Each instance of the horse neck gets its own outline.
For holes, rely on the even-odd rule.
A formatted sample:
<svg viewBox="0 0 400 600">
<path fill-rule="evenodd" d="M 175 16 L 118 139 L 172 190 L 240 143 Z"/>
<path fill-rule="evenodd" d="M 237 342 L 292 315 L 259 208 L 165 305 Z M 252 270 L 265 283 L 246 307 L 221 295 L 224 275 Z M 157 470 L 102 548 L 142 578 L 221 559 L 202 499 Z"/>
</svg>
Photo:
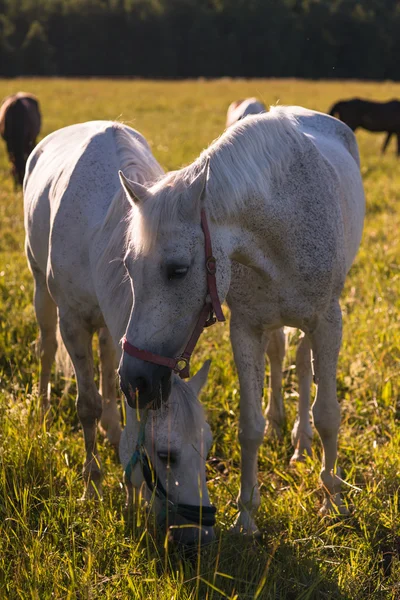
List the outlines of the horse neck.
<svg viewBox="0 0 400 600">
<path fill-rule="evenodd" d="M 93 261 L 96 274 L 96 290 L 100 307 L 106 324 L 117 348 L 119 348 L 119 342 L 125 331 L 132 305 L 132 295 L 130 283 L 126 277 L 126 273 L 123 263 L 125 248 L 126 219 L 129 209 L 128 202 L 121 191 L 118 198 L 115 198 L 105 218 L 96 231 L 93 238 L 94 246 Z"/>
</svg>

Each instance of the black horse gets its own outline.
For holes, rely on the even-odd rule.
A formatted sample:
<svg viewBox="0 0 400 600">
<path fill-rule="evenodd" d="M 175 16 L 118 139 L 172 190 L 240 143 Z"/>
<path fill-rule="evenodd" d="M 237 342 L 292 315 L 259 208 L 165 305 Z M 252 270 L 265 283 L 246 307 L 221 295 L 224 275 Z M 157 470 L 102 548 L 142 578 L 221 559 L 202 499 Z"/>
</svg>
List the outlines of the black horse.
<svg viewBox="0 0 400 600">
<path fill-rule="evenodd" d="M 355 99 L 339 101 L 331 108 L 329 114 L 333 116 L 338 115 L 339 119 L 345 123 L 354 131 L 359 127 L 375 132 L 387 132 L 387 136 L 382 147 L 382 153 L 384 153 L 393 134 L 397 135 L 397 155 L 400 156 L 400 101 L 396 100 L 392 100 L 384 103 L 355 98 Z"/>
<path fill-rule="evenodd" d="M 7 150 L 12 167 L 11 169 L 16 185 L 22 185 L 25 172 L 26 160 L 36 144 L 36 140 L 41 128 L 41 117 L 38 100 L 34 95 L 18 92 L 17 94 L 7 97 L 3 102 L 0 108 L 0 133 L 7 145 Z"/>
</svg>

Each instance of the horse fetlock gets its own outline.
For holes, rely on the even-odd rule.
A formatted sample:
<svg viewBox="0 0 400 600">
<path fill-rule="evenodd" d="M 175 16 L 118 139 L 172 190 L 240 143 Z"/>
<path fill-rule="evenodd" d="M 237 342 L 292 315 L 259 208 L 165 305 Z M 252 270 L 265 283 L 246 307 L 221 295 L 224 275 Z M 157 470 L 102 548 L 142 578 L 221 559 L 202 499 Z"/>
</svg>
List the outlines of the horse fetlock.
<svg viewBox="0 0 400 600">
<path fill-rule="evenodd" d="M 299 444 L 295 449 L 293 454 L 290 460 L 290 464 L 293 465 L 299 463 L 303 463 L 306 461 L 306 457 L 312 455 L 311 444 L 309 446 L 305 445 L 301 445 Z"/>
<path fill-rule="evenodd" d="M 106 435 L 107 439 L 111 446 L 112 446 L 118 451 L 120 439 L 122 431 L 121 426 L 117 423 L 109 427 L 106 431 Z"/>
<path fill-rule="evenodd" d="M 99 428 L 102 434 L 107 437 L 110 444 L 118 448 L 122 431 L 120 421 L 120 417 L 119 412 L 115 403 L 107 401 L 103 401 L 103 406 Z"/>
<path fill-rule="evenodd" d="M 305 424 L 300 424 L 299 418 L 297 417 L 293 428 L 291 434 L 291 441 L 294 448 L 303 447 L 303 449 L 309 448 L 308 454 L 311 454 L 311 444 L 313 436 L 313 432 L 311 426 L 309 422 Z"/>
<path fill-rule="evenodd" d="M 281 441 L 283 438 L 283 434 L 282 427 L 283 429 L 283 424 L 280 420 L 278 421 L 272 418 L 267 417 L 266 425 L 264 435 L 272 440 L 276 440 Z"/>
<path fill-rule="evenodd" d="M 333 471 L 329 471 L 323 468 L 320 473 L 320 478 L 322 483 L 324 487 L 332 496 L 341 491 L 342 480 L 340 476 L 336 475 Z"/>
<path fill-rule="evenodd" d="M 47 428 L 50 427 L 54 420 L 53 415 L 51 409 L 51 405 L 49 400 L 47 396 L 45 397 L 42 396 L 40 399 L 40 421 L 42 424 L 45 423 Z"/>
<path fill-rule="evenodd" d="M 83 468 L 83 477 L 85 484 L 84 498 L 102 498 L 102 472 L 100 458 L 97 456 L 90 460 L 91 461 L 86 461 Z"/>
<path fill-rule="evenodd" d="M 256 512 L 260 505 L 261 501 L 260 493 L 259 489 L 257 485 L 256 485 L 251 489 L 250 493 L 246 492 L 242 488 L 237 500 L 238 507 L 240 511 L 244 510 L 252 513 Z"/>
<path fill-rule="evenodd" d="M 290 464 L 305 462 L 306 456 L 312 456 L 312 442 L 313 432 L 309 423 L 305 430 L 299 428 L 299 424 L 297 422 L 292 432 L 292 444 L 295 449 L 293 455 L 290 460 Z"/>
<path fill-rule="evenodd" d="M 229 529 L 229 533 L 237 535 L 238 534 L 248 536 L 256 537 L 260 536 L 259 530 L 251 514 L 247 509 L 243 509 L 239 514 L 234 523 Z"/>
<path fill-rule="evenodd" d="M 340 493 L 333 495 L 325 495 L 324 501 L 319 513 L 322 516 L 341 516 L 346 516 L 350 514 L 350 512 L 344 503 Z"/>
<path fill-rule="evenodd" d="M 267 407 L 265 414 L 266 419 L 270 421 L 274 421 L 281 426 L 283 426 L 285 422 L 286 418 L 285 410 L 282 397 L 281 395 L 277 395 L 272 398 L 271 399 Z"/>
</svg>

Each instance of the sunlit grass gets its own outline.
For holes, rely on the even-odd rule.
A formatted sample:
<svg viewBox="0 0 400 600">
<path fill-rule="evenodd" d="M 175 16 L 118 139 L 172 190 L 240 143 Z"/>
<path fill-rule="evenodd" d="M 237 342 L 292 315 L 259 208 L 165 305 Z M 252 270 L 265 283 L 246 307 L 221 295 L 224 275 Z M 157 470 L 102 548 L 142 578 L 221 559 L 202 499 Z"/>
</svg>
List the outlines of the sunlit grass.
<svg viewBox="0 0 400 600">
<path fill-rule="evenodd" d="M 344 486 L 345 500 L 354 507 L 354 516 L 341 520 L 318 517 L 321 496 L 318 479 L 321 449 L 316 435 L 313 456 L 300 470 L 289 470 L 290 430 L 295 415 L 297 382 L 293 368 L 295 337 L 287 353 L 284 388 L 289 423 L 282 444 L 265 442 L 260 453 L 261 506 L 257 519 L 263 538 L 253 543 L 231 538 L 227 532 L 236 515 L 235 499 L 239 489 L 239 448 L 237 437 L 239 388 L 229 343 L 228 326 L 219 324 L 205 332 L 195 352 L 194 367 L 212 357 L 210 381 L 202 397 L 214 435 L 211 455 L 219 460 L 208 465 L 210 495 L 217 508 L 218 535 L 215 544 L 204 551 L 199 562 L 182 561 L 173 551 L 166 554 L 150 520 L 141 514 L 138 522 L 125 519 L 121 469 L 111 449 L 101 440 L 100 450 L 106 473 L 103 503 L 81 503 L 83 442 L 71 395 L 61 400 L 61 381 L 56 382 L 52 392 L 57 415 L 49 431 L 39 425 L 36 394 L 38 367 L 34 344 L 37 332 L 32 303 L 32 283 L 23 252 L 22 194 L 13 190 L 3 144 L 0 155 L 0 589 L 1 598 L 155 598 L 159 599 L 280 598 L 400 598 L 399 469 L 400 465 L 399 392 L 400 342 L 399 310 L 400 304 L 400 167 L 392 145 L 383 159 L 379 153 L 383 136 L 359 132 L 358 137 L 367 202 L 367 217 L 362 247 L 347 282 L 342 298 L 344 337 L 337 378 L 343 421 L 340 438 L 340 463 L 349 486 Z M 306 82 L 291 80 L 180 82 L 25 80 L 0 81 L 0 97 L 21 89 L 38 94 L 43 110 L 43 135 L 67 124 L 93 119 L 122 119 L 146 135 L 158 160 L 167 169 L 177 168 L 193 159 L 223 130 L 227 105 L 233 100 L 254 95 L 269 103 L 297 104 L 325 111 L 339 98 L 358 96 L 384 100 L 400 95 L 400 85 L 351 82 Z"/>
</svg>

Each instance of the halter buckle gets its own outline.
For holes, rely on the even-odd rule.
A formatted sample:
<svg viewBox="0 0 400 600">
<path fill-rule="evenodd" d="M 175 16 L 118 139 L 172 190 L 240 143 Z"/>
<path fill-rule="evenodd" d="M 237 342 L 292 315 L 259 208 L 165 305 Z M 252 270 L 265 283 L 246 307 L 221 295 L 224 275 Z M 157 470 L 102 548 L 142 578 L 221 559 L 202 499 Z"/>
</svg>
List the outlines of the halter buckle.
<svg viewBox="0 0 400 600">
<path fill-rule="evenodd" d="M 216 258 L 213 256 L 211 256 L 207 258 L 206 263 L 206 268 L 207 272 L 211 275 L 215 275 L 216 273 Z"/>
<path fill-rule="evenodd" d="M 206 328 L 211 326 L 216 323 L 217 319 L 212 309 L 211 310 L 207 319 L 204 324 L 205 329 Z"/>
<path fill-rule="evenodd" d="M 180 374 L 184 371 L 189 367 L 189 359 L 182 356 L 180 356 L 176 358 L 176 364 L 174 368 L 174 372 L 178 374 Z"/>
</svg>

